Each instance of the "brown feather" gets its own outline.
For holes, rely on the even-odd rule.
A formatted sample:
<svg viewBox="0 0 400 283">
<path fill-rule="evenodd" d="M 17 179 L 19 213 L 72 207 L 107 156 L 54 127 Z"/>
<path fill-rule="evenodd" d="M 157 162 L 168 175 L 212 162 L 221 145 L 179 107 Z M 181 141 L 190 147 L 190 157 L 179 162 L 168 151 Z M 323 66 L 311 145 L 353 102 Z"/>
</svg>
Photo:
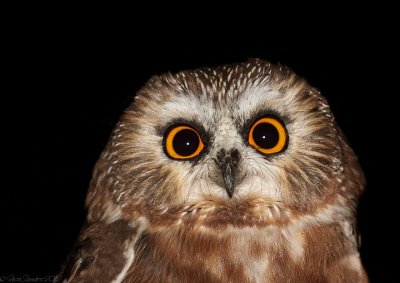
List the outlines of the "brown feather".
<svg viewBox="0 0 400 283">
<path fill-rule="evenodd" d="M 357 251 L 357 236 L 354 228 L 357 201 L 365 186 L 365 180 L 357 159 L 336 123 L 326 100 L 318 91 L 285 67 L 255 59 L 243 63 L 222 66 L 214 69 L 206 68 L 153 77 L 139 92 L 116 126 L 110 140 L 95 167 L 86 202 L 88 208 L 87 227 L 83 229 L 75 251 L 67 262 L 64 278 L 72 282 L 315 282 L 368 282 Z M 265 114 L 276 116 L 283 122 L 289 141 L 281 153 L 265 156 L 252 147 L 247 140 L 249 128 L 256 119 Z M 163 148 L 164 133 L 175 123 L 189 124 L 199 132 L 206 147 L 194 160 L 184 161 L 170 159 Z M 235 186 L 228 195 L 224 183 L 221 161 L 221 153 L 235 152 Z"/>
</svg>

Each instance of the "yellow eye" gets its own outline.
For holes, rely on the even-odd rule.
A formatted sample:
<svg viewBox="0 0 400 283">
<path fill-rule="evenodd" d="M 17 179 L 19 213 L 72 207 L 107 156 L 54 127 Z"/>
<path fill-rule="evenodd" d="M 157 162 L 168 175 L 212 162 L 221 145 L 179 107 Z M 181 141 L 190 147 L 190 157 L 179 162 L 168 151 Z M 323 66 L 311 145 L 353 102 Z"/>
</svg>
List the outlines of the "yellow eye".
<svg viewBox="0 0 400 283">
<path fill-rule="evenodd" d="M 260 152 L 267 155 L 281 152 L 286 148 L 287 142 L 287 135 L 284 124 L 276 118 L 270 117 L 262 117 L 255 122 L 251 127 L 248 136 L 248 141 L 250 145 L 251 145 Z"/>
<path fill-rule="evenodd" d="M 166 154 L 173 159 L 177 159 L 181 160 L 188 159 L 198 156 L 204 148 L 204 144 L 198 132 L 193 128 L 189 126 L 185 125 L 176 125 L 169 129 L 166 133 L 164 137 L 164 149 Z"/>
</svg>

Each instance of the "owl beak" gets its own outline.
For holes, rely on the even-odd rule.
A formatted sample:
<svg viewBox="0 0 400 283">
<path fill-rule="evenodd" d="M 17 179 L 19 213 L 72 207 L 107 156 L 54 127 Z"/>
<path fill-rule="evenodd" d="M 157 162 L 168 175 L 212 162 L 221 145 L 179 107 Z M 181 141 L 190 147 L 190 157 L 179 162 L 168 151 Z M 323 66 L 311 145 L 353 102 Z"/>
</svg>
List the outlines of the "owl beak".
<svg viewBox="0 0 400 283">
<path fill-rule="evenodd" d="M 235 169 L 232 164 L 229 163 L 224 166 L 225 167 L 220 169 L 222 169 L 222 174 L 226 191 L 227 191 L 229 197 L 232 198 L 234 192 L 235 184 Z"/>
<path fill-rule="evenodd" d="M 225 189 L 229 197 L 232 198 L 234 191 L 236 183 L 236 175 L 237 169 L 240 159 L 240 154 L 237 149 L 233 149 L 228 151 L 222 149 L 217 153 L 217 157 L 215 160 L 216 163 L 221 172 L 222 177 Z"/>
</svg>

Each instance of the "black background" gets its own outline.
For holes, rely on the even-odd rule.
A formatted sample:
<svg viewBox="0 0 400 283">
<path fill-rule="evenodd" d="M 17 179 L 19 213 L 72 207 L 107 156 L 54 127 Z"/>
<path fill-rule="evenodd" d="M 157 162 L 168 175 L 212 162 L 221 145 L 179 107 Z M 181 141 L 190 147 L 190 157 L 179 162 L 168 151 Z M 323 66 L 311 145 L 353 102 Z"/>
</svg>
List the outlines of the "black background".
<svg viewBox="0 0 400 283">
<path fill-rule="evenodd" d="M 129 13 L 108 15 L 106 6 L 101 13 L 88 9 L 82 15 L 54 13 L 45 17 L 32 17 L 22 23 L 11 21 L 4 60 L 8 61 L 5 78 L 7 88 L 2 96 L 3 146 L 4 163 L 2 193 L 3 219 L 0 275 L 24 275 L 41 277 L 55 274 L 77 236 L 85 216 L 84 201 L 92 169 L 122 111 L 128 106 L 135 93 L 152 75 L 170 71 L 237 62 L 256 57 L 287 65 L 321 91 L 327 98 L 339 124 L 347 136 L 360 161 L 368 179 L 368 185 L 359 205 L 359 226 L 362 237 L 361 257 L 372 282 L 395 282 L 395 269 L 398 264 L 396 225 L 398 187 L 393 182 L 397 161 L 392 165 L 388 162 L 397 155 L 394 121 L 397 74 L 391 68 L 396 65 L 393 25 L 388 17 L 378 25 L 373 12 L 361 18 L 353 18 L 353 12 L 338 14 L 326 20 L 325 14 L 317 18 L 315 13 L 301 14 L 297 21 L 288 24 L 282 11 L 281 21 L 273 21 L 267 14 L 251 17 L 244 26 L 243 12 L 217 24 L 210 21 L 208 14 L 197 18 L 168 15 L 153 24 L 154 14 L 146 14 L 147 20 L 137 19 L 142 10 L 133 10 Z M 311 19 L 310 24 L 300 25 L 305 18 Z"/>
</svg>

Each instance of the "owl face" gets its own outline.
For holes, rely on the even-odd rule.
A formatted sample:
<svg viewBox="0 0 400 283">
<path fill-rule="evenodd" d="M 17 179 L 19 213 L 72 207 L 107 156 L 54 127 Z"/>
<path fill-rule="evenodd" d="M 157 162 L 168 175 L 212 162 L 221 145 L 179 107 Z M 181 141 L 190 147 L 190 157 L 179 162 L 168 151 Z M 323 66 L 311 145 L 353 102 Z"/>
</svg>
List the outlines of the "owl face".
<svg viewBox="0 0 400 283">
<path fill-rule="evenodd" d="M 342 149 L 339 145 L 337 129 L 326 101 L 317 91 L 287 69 L 258 60 L 240 64 L 224 66 L 216 69 L 203 69 L 163 75 L 152 79 L 137 95 L 133 104 L 127 109 L 115 130 L 108 146 L 99 163 L 105 162 L 112 165 L 99 177 L 97 182 L 108 182 L 114 204 L 123 203 L 125 208 L 141 206 L 146 215 L 174 211 L 173 215 L 198 214 L 211 223 L 218 217 L 218 223 L 253 225 L 254 220 L 266 224 L 285 221 L 288 214 L 299 213 L 316 209 L 322 203 L 327 202 L 339 191 L 343 173 Z"/>
</svg>

